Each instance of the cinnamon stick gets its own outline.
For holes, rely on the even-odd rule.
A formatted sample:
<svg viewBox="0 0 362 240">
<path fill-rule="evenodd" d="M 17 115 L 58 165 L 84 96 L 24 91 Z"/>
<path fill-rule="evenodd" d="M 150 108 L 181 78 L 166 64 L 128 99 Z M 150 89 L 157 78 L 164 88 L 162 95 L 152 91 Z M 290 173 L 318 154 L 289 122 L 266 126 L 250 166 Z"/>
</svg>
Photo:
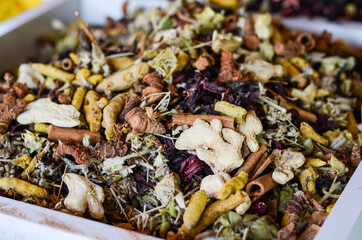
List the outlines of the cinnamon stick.
<svg viewBox="0 0 362 240">
<path fill-rule="evenodd" d="M 314 123 L 317 121 L 317 117 L 316 115 L 301 108 L 283 98 L 279 96 L 280 97 L 276 97 L 280 100 L 279 104 L 282 108 L 283 107 L 288 110 L 293 109 L 294 109 L 298 112 L 301 119 L 307 120 L 313 123 Z"/>
<path fill-rule="evenodd" d="M 262 197 L 264 195 L 269 191 L 278 185 L 272 178 L 272 172 L 270 172 L 250 182 L 246 185 L 246 191 L 253 201 L 255 201 Z"/>
<path fill-rule="evenodd" d="M 225 128 L 229 128 L 234 129 L 234 119 L 233 117 L 225 116 L 204 115 L 203 115 L 183 114 L 176 114 L 175 116 L 174 114 L 172 119 L 174 124 L 177 125 L 193 125 L 193 124 L 196 119 L 200 119 L 206 121 L 206 122 L 210 122 L 214 119 L 219 119 L 222 123 L 222 124 Z"/>
<path fill-rule="evenodd" d="M 246 160 L 235 175 L 233 176 L 235 177 L 239 175 L 242 171 L 246 172 L 250 174 L 253 171 L 259 160 L 265 152 L 267 149 L 264 144 L 259 144 L 259 150 L 255 152 L 250 154 Z"/>
<path fill-rule="evenodd" d="M 268 158 L 268 153 L 264 153 L 260 159 L 257 163 L 256 167 L 255 165 L 253 172 L 250 174 L 250 179 L 253 180 L 258 177 L 258 176 L 262 174 L 262 173 L 269 165 L 272 161 L 272 157 L 270 155 Z"/>
<path fill-rule="evenodd" d="M 101 141 L 101 134 L 98 132 L 92 132 L 88 130 L 77 129 L 71 128 L 58 127 L 53 125 L 51 125 L 49 129 L 48 138 L 51 141 L 57 142 L 58 141 L 66 142 L 70 142 L 82 144 L 84 136 L 88 135 L 89 137 L 89 141 L 91 145 L 95 145 L 96 143 Z"/>
</svg>

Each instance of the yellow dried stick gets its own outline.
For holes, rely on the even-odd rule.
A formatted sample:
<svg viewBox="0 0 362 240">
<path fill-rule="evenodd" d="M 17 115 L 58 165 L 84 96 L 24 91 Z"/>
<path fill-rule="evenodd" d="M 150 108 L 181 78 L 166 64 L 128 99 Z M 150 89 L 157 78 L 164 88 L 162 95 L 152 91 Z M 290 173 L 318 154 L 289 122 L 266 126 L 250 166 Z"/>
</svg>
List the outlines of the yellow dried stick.
<svg viewBox="0 0 362 240">
<path fill-rule="evenodd" d="M 96 90 L 97 92 L 114 91 L 124 91 L 132 87 L 133 87 L 134 84 L 140 80 L 149 72 L 150 68 L 148 64 L 146 63 L 140 63 L 131 66 L 125 69 L 119 71 L 111 75 L 104 79 L 101 83 L 97 85 Z"/>
<path fill-rule="evenodd" d="M 183 222 L 186 226 L 189 230 L 190 229 L 194 228 L 197 224 L 206 206 L 207 202 L 207 196 L 205 191 L 201 190 L 194 193 L 190 200 L 183 217 Z"/>
<path fill-rule="evenodd" d="M 48 134 L 49 132 L 50 125 L 42 123 L 36 123 L 34 126 L 34 130 L 37 132 L 44 133 Z"/>
<path fill-rule="evenodd" d="M 93 75 L 89 77 L 86 79 L 87 81 L 88 82 L 92 85 L 94 86 L 103 81 L 104 78 L 103 75 L 99 74 L 95 74 L 97 75 Z"/>
<path fill-rule="evenodd" d="M 239 124 L 241 124 L 245 123 L 245 117 L 247 113 L 247 110 L 242 107 L 238 106 L 237 106 L 226 101 L 219 101 L 215 103 L 214 110 L 218 112 L 227 116 L 230 116 L 235 118 L 235 122 Z"/>
<path fill-rule="evenodd" d="M 300 126 L 300 130 L 301 132 L 305 137 L 310 138 L 316 142 L 320 143 L 326 146 L 328 145 L 328 139 L 325 138 L 320 135 L 316 132 L 315 131 L 308 123 L 304 122 L 302 122 Z"/>
<path fill-rule="evenodd" d="M 128 94 L 126 93 L 122 93 L 117 95 L 110 100 L 108 104 L 103 110 L 103 118 L 102 125 L 105 129 L 105 133 L 107 140 L 112 140 L 115 136 L 114 129 L 114 125 L 116 122 L 118 116 L 123 109 L 123 108 L 125 104 L 125 99 Z"/>
<path fill-rule="evenodd" d="M 71 101 L 72 106 L 73 106 L 78 110 L 80 110 L 83 103 L 84 98 L 87 91 L 87 88 L 83 86 L 77 88 L 73 96 L 72 103 Z"/>
<path fill-rule="evenodd" d="M 219 200 L 207 207 L 201 216 L 199 221 L 197 225 L 192 229 L 188 229 L 185 224 L 183 224 L 176 235 L 177 239 L 194 239 L 195 235 L 199 233 L 211 224 L 213 224 L 222 214 L 231 210 L 235 208 L 244 201 L 245 197 L 239 190 L 235 194 L 231 195 L 228 199 L 224 200 Z"/>
<path fill-rule="evenodd" d="M 81 63 L 81 61 L 78 55 L 72 52 L 69 54 L 69 58 L 77 65 L 80 65 Z"/>
<path fill-rule="evenodd" d="M 87 123 L 88 123 L 89 127 L 92 132 L 97 132 L 101 129 L 102 110 L 97 104 L 97 103 L 100 98 L 99 94 L 97 92 L 93 91 L 88 91 L 85 97 L 85 101 L 83 107 Z"/>
<path fill-rule="evenodd" d="M 32 63 L 32 68 L 42 74 L 53 79 L 57 79 L 66 82 L 70 81 L 74 79 L 75 75 L 64 71 L 54 67 L 53 66 L 39 63 L 34 63 L 33 65 Z"/>
<path fill-rule="evenodd" d="M 20 179 L 7 177 L 2 177 L 4 178 L 0 178 L 0 189 L 5 190 L 5 191 L 11 189 L 15 192 L 15 193 L 20 194 L 25 197 L 31 196 L 43 199 L 48 199 L 49 196 L 47 191 L 45 189 L 38 186 L 30 183 L 26 181 Z"/>
<path fill-rule="evenodd" d="M 244 187 L 248 181 L 249 174 L 247 172 L 243 171 L 241 171 L 239 175 L 236 177 L 231 178 L 230 180 L 225 183 L 219 191 L 218 194 L 218 198 L 222 200 L 223 200 L 227 199 L 230 195 L 231 194 L 244 188 Z"/>
</svg>

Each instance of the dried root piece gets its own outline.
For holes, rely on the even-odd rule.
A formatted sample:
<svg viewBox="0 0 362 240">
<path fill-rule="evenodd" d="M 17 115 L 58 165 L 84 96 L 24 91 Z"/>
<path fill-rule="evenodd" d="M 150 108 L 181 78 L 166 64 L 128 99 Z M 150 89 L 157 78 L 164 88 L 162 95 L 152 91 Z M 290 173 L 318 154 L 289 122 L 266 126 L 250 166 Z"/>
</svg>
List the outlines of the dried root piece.
<svg viewBox="0 0 362 240">
<path fill-rule="evenodd" d="M 100 130 L 101 126 L 102 112 L 102 108 L 101 104 L 99 104 L 100 99 L 101 99 L 99 94 L 97 92 L 93 91 L 88 91 L 85 97 L 84 107 L 84 111 L 86 118 L 86 120 L 89 125 L 90 130 L 93 132 L 97 132 Z"/>
<path fill-rule="evenodd" d="M 221 189 L 225 184 L 225 183 L 231 179 L 229 174 L 222 172 L 220 172 L 215 174 L 209 175 L 203 178 L 201 182 L 200 189 L 205 191 L 208 197 L 211 198 L 218 198 L 218 194 Z"/>
<path fill-rule="evenodd" d="M 25 197 L 31 196 L 36 197 L 42 199 L 48 199 L 49 196 L 47 191 L 45 189 L 38 186 L 30 183 L 26 181 L 15 178 L 3 177 L 4 178 L 0 178 L 0 189 L 1 189 L 6 191 L 12 189 L 15 193 L 20 194 Z"/>
<path fill-rule="evenodd" d="M 36 71 L 44 75 L 53 79 L 57 79 L 66 82 L 73 80 L 75 76 L 74 74 L 66 72 L 50 65 L 43 64 L 39 63 L 34 63 L 33 65 L 32 63 L 32 68 Z"/>
<path fill-rule="evenodd" d="M 73 96 L 73 98 L 71 104 L 78 110 L 80 110 L 82 106 L 84 98 L 86 94 L 87 90 L 87 88 L 83 86 L 81 86 L 77 88 Z"/>
<path fill-rule="evenodd" d="M 215 60 L 214 59 L 211 55 L 207 53 L 202 53 L 193 64 L 193 66 L 197 69 L 201 71 L 203 71 L 208 67 L 213 66 L 215 64 Z"/>
<path fill-rule="evenodd" d="M 111 139 L 115 138 L 114 128 L 114 124 L 116 123 L 117 118 L 119 114 L 122 110 L 125 104 L 125 99 L 127 96 L 127 94 L 123 93 L 117 95 L 110 100 L 108 104 L 103 110 L 103 118 L 102 125 L 105 129 L 105 133 L 107 140 L 111 140 Z"/>
<path fill-rule="evenodd" d="M 5 136 L 4 134 L 6 133 L 11 122 L 11 121 L 16 119 L 20 113 L 24 110 L 26 105 L 25 101 L 16 97 L 15 91 L 11 90 L 9 92 L 5 94 L 3 103 L 0 104 L 0 135 Z M 6 138 L 0 137 L 5 140 Z"/>
<path fill-rule="evenodd" d="M 234 63 L 233 56 L 231 51 L 226 51 L 222 53 L 221 58 L 221 64 L 220 73 L 217 78 L 218 83 L 226 83 L 230 81 L 247 81 L 251 79 L 249 75 L 244 76 L 242 72 L 238 70 Z"/>
<path fill-rule="evenodd" d="M 241 154 L 241 149 L 244 138 L 240 133 L 228 128 L 223 128 L 220 120 L 214 118 L 209 124 L 202 120 L 198 119 L 194 123 L 192 127 L 183 132 L 179 137 L 175 143 L 175 147 L 180 150 L 187 150 L 196 151 L 198 158 L 205 162 L 217 171 L 224 172 L 229 172 L 238 167 L 240 167 L 244 160 Z"/>
<path fill-rule="evenodd" d="M 91 182 L 85 178 L 77 174 L 71 173 L 66 173 L 64 177 L 64 183 L 68 186 L 69 193 L 65 199 L 64 202 L 65 207 L 70 211 L 82 214 L 88 209 L 89 213 L 93 218 L 98 219 L 102 219 L 104 215 L 104 209 L 101 203 L 104 201 L 105 197 L 102 187 L 99 186 Z"/>
<path fill-rule="evenodd" d="M 142 109 L 143 108 L 136 107 L 129 111 L 125 117 L 125 120 L 131 125 L 134 134 L 143 133 L 151 133 L 162 134 L 166 132 L 166 130 L 164 126 L 160 123 L 158 123 L 156 119 L 152 116 L 152 109 L 150 108 L 146 108 L 146 110 Z"/>
<path fill-rule="evenodd" d="M 145 76 L 149 71 L 149 67 L 147 63 L 140 63 L 131 66 L 125 69 L 119 71 L 106 78 L 96 87 L 96 91 L 99 92 L 112 91 L 122 91 L 126 90 L 130 88 L 137 82 Z"/>
<path fill-rule="evenodd" d="M 74 127 L 80 124 L 79 118 L 81 113 L 75 108 L 71 105 L 67 105 L 59 104 L 52 102 L 50 98 L 42 98 L 28 104 L 25 109 L 25 112 L 21 113 L 17 118 L 18 122 L 23 125 L 34 123 L 49 123 L 61 127 Z"/>
<path fill-rule="evenodd" d="M 226 101 L 217 101 L 214 106 L 214 110 L 224 115 L 234 117 L 236 123 L 241 124 L 245 123 L 245 117 L 247 113 L 247 112 L 243 107 L 232 104 Z"/>
<path fill-rule="evenodd" d="M 289 181 L 294 178 L 294 172 L 295 170 L 303 165 L 305 161 L 305 158 L 303 154 L 299 152 L 296 152 L 290 149 L 280 151 L 282 150 L 275 149 L 273 152 L 271 157 L 274 159 L 274 164 L 275 162 L 276 167 L 273 173 L 272 177 L 274 181 L 280 184 L 285 184 Z"/>
<path fill-rule="evenodd" d="M 231 195 L 228 199 L 224 200 L 219 200 L 215 202 L 205 209 L 199 220 L 197 225 L 193 229 L 188 229 L 186 225 L 183 224 L 176 235 L 174 239 L 193 239 L 194 237 L 208 226 L 216 221 L 218 217 L 220 217 L 223 213 L 231 210 L 235 208 L 244 201 L 245 197 L 239 190 L 235 194 Z"/>
<path fill-rule="evenodd" d="M 299 195 L 297 196 L 293 196 L 288 200 L 287 205 L 285 212 L 288 216 L 288 224 L 283 228 L 278 231 L 278 238 L 279 240 L 283 240 L 296 239 L 296 235 L 297 227 L 299 220 L 303 212 L 307 209 L 314 206 L 318 212 L 323 210 L 323 208 L 318 202 L 308 195 Z"/>
<path fill-rule="evenodd" d="M 236 191 L 238 191 L 244 188 L 244 187 L 248 181 L 248 173 L 243 171 L 236 177 L 232 178 L 223 185 L 223 186 L 218 193 L 218 198 L 222 200 L 224 200 L 232 193 Z"/>
<path fill-rule="evenodd" d="M 94 156 L 103 160 L 103 159 L 108 158 L 113 158 L 118 156 L 121 157 L 126 155 L 128 151 L 128 145 L 126 144 L 124 144 L 120 141 L 110 140 L 112 141 L 109 141 L 104 144 L 102 144 L 98 142 L 95 147 L 92 151 L 92 156 Z"/>
<path fill-rule="evenodd" d="M 149 86 L 142 90 L 142 98 L 152 94 L 162 93 L 163 86 L 162 85 L 162 76 L 156 72 L 154 72 L 146 75 L 143 79 L 143 83 Z M 146 101 L 147 106 L 148 105 L 153 103 L 159 100 L 164 96 L 160 95 L 155 95 L 153 96 L 149 96 Z"/>
<path fill-rule="evenodd" d="M 183 222 L 188 229 L 190 229 L 194 228 L 197 224 L 206 206 L 207 202 L 207 196 L 205 191 L 201 190 L 194 193 L 190 200 L 183 217 Z"/>
<path fill-rule="evenodd" d="M 256 115 L 254 111 L 249 111 L 247 115 L 246 116 L 245 123 L 239 126 L 239 131 L 245 137 L 246 141 L 246 143 L 251 152 L 255 152 L 259 150 L 259 145 L 256 139 L 256 135 L 260 134 L 263 130 L 263 126 L 261 122 L 257 116 Z"/>
<path fill-rule="evenodd" d="M 79 144 L 75 145 L 71 144 L 65 144 L 61 142 L 59 142 L 59 143 L 53 154 L 54 159 L 58 159 L 67 155 L 71 155 L 75 160 L 76 164 L 87 164 L 89 163 L 88 159 L 90 155 L 89 149 L 84 147 L 84 146 Z"/>
<path fill-rule="evenodd" d="M 254 77 L 255 80 L 259 82 L 264 83 L 268 82 L 270 78 L 277 77 L 282 77 L 283 75 L 283 67 L 280 65 L 274 65 L 264 60 L 256 54 L 252 54 L 245 59 L 245 63 L 242 64 L 241 67 L 250 73 L 253 73 Z"/>
</svg>

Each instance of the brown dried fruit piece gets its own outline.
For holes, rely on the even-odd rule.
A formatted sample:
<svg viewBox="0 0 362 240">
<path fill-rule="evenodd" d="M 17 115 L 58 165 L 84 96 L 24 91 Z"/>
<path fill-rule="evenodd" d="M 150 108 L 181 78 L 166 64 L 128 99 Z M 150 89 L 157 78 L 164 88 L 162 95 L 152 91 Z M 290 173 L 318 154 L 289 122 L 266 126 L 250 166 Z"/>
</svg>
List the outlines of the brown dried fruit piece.
<svg viewBox="0 0 362 240">
<path fill-rule="evenodd" d="M 143 83 L 147 84 L 148 85 L 146 88 L 142 90 L 142 97 L 149 96 L 147 95 L 153 94 L 162 93 L 163 86 L 162 85 L 162 76 L 157 73 L 158 72 L 154 72 L 146 75 L 143 79 Z M 164 96 L 160 95 L 155 95 L 147 98 L 146 102 L 147 104 L 151 104 L 159 100 Z"/>
<path fill-rule="evenodd" d="M 137 108 L 134 108 L 126 114 L 125 119 L 131 126 L 134 134 L 143 133 L 149 133 L 164 134 L 166 131 L 165 127 L 160 123 L 158 123 L 156 119 L 152 116 L 152 109 L 150 108 L 145 108 L 145 110 L 139 107 L 135 107 Z"/>
<path fill-rule="evenodd" d="M 112 158 L 117 156 L 121 156 L 121 157 L 127 154 L 128 150 L 128 145 L 121 142 L 122 141 L 116 141 L 112 140 L 105 143 L 106 144 L 97 143 L 94 149 L 93 151 L 92 149 L 92 155 L 102 159 L 107 158 Z"/>
<path fill-rule="evenodd" d="M 60 159 L 61 157 L 65 157 L 66 155 L 70 155 L 74 158 L 76 163 L 79 164 L 87 164 L 89 163 L 88 159 L 90 155 L 89 149 L 79 144 L 73 145 L 75 144 L 68 144 L 60 142 L 59 143 L 57 147 L 54 151 L 52 156 L 56 159 Z"/>
<path fill-rule="evenodd" d="M 305 51 L 305 46 L 301 44 L 298 42 L 288 41 L 287 43 L 283 43 L 279 42 L 274 43 L 274 50 L 277 55 L 279 55 L 283 56 L 288 59 L 293 57 L 295 56 L 302 55 Z"/>
<path fill-rule="evenodd" d="M 361 150 L 359 146 L 357 145 L 352 148 L 351 158 L 350 156 L 351 165 L 354 167 L 357 167 L 361 161 Z"/>
<path fill-rule="evenodd" d="M 241 71 L 239 71 L 235 65 L 233 58 L 232 52 L 230 51 L 226 51 L 222 53 L 221 58 L 221 64 L 220 73 L 217 78 L 218 83 L 226 83 L 230 81 L 250 81 L 252 75 L 248 73 L 249 74 L 244 75 Z"/>
<path fill-rule="evenodd" d="M 11 89 L 5 94 L 4 98 L 4 102 L 0 104 L 0 136 L 1 134 L 0 141 L 2 143 L 4 143 L 6 139 L 6 135 L 5 134 L 12 120 L 15 120 L 20 113 L 25 109 L 26 104 L 24 100 L 22 99 L 17 98 L 15 91 Z"/>
<path fill-rule="evenodd" d="M 207 53 L 203 53 L 203 54 L 199 56 L 195 62 L 193 64 L 194 67 L 201 71 L 203 71 L 208 67 L 213 66 L 215 64 L 215 60 L 214 59 L 211 55 Z"/>
<path fill-rule="evenodd" d="M 131 94 L 127 99 L 125 106 L 121 113 L 118 117 L 121 121 L 124 121 L 125 119 L 126 114 L 134 108 L 139 106 L 140 102 L 141 102 L 141 98 L 136 94 Z"/>
</svg>

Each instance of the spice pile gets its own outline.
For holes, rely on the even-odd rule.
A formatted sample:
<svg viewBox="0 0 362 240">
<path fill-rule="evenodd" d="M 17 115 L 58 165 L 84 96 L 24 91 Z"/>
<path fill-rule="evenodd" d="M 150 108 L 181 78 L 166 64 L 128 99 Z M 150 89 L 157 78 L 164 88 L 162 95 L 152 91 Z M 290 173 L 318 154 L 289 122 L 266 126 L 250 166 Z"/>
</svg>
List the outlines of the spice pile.
<svg viewBox="0 0 362 240">
<path fill-rule="evenodd" d="M 168 239 L 201 239 L 208 236 L 237 239 L 311 239 L 318 231 L 361 160 L 362 131 L 361 118 L 361 73 L 354 70 L 361 59 L 361 51 L 349 48 L 342 42 L 332 42 L 330 34 L 312 35 L 288 30 L 268 14 L 251 14 L 229 8 L 228 1 L 217 1 L 220 5 L 205 5 L 195 2 L 175 1 L 166 9 L 137 10 L 134 14 L 127 13 L 127 4 L 123 6 L 124 18 L 118 21 L 108 18 L 105 27 L 88 27 L 76 13 L 78 21 L 68 27 L 56 22 L 57 31 L 39 39 L 39 58 L 44 62 L 52 52 L 47 64 L 37 62 L 21 64 L 15 76 L 7 72 L 0 87 L 1 104 L 0 195 L 97 220 L 120 227 Z"/>
</svg>

